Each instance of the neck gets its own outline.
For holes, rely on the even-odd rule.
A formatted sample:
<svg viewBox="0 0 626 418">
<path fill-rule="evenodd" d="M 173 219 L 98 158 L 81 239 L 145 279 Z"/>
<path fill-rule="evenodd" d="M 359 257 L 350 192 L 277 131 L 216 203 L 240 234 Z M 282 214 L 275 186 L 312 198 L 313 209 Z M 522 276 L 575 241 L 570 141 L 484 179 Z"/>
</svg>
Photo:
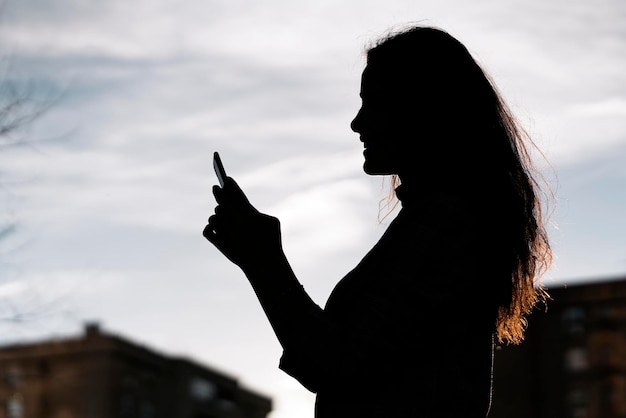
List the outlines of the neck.
<svg viewBox="0 0 626 418">
<path fill-rule="evenodd" d="M 423 176 L 421 178 L 414 176 L 399 176 L 401 185 L 405 193 L 419 193 L 420 195 L 432 193 L 443 190 L 449 186 L 442 182 L 440 178 L 434 179 Z"/>
</svg>

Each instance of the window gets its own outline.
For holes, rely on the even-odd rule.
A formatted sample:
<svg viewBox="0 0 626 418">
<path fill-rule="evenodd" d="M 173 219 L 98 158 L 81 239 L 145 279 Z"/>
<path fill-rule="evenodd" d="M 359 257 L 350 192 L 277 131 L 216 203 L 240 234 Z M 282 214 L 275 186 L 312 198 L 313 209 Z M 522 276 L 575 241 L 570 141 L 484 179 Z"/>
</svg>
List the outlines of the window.
<svg viewBox="0 0 626 418">
<path fill-rule="evenodd" d="M 190 394 L 192 398 L 198 401 L 207 401 L 211 400 L 215 397 L 217 393 L 217 389 L 216 385 L 212 382 L 208 380 L 202 378 L 196 377 L 191 380 L 189 386 Z"/>
<path fill-rule="evenodd" d="M 588 414 L 589 398 L 590 398 L 589 387 L 583 381 L 571 381 L 567 393 L 567 401 L 568 407 L 566 416 L 570 418 L 587 418 Z"/>
<path fill-rule="evenodd" d="M 24 408 L 22 398 L 20 395 L 15 395 L 8 399 L 6 406 L 6 413 L 8 418 L 22 418 L 24 415 Z"/>
<path fill-rule="evenodd" d="M 6 377 L 5 377 L 7 385 L 13 388 L 17 387 L 21 382 L 21 378 L 22 374 L 20 368 L 16 365 L 11 365 L 6 372 Z"/>
<path fill-rule="evenodd" d="M 566 351 L 565 356 L 565 367 L 567 371 L 574 372 L 585 371 L 588 367 L 588 360 L 587 349 L 580 347 L 570 348 L 570 349 Z"/>
<path fill-rule="evenodd" d="M 572 405 L 578 406 L 582 406 L 587 405 L 588 399 L 587 391 L 581 388 L 577 388 L 571 390 L 568 394 L 568 402 Z"/>
<path fill-rule="evenodd" d="M 573 306 L 564 310 L 562 314 L 562 323 L 563 329 L 566 333 L 573 334 L 581 334 L 585 332 L 585 311 L 583 307 L 579 306 Z"/>
<path fill-rule="evenodd" d="M 153 402 L 147 401 L 149 400 L 145 400 L 141 402 L 140 411 L 140 415 L 139 413 L 140 418 L 154 418 L 155 416 L 155 409 L 152 403 Z"/>
</svg>

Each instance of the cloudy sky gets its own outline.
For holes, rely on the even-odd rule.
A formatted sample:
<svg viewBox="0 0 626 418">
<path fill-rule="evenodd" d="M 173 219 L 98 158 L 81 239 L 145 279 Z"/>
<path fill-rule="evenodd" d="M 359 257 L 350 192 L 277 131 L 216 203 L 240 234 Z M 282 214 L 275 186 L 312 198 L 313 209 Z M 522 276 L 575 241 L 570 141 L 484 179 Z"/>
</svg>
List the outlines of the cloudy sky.
<svg viewBox="0 0 626 418">
<path fill-rule="evenodd" d="M 322 306 L 335 283 L 358 262 L 383 232 L 388 220 L 378 223 L 378 200 L 384 196 L 382 178 L 369 178 L 361 172 L 361 144 L 348 125 L 360 105 L 358 95 L 364 45 L 391 27 L 416 20 L 442 27 L 461 40 L 492 75 L 504 95 L 550 162 L 539 162 L 556 194 L 550 232 L 557 259 L 543 282 L 552 286 L 626 276 L 626 3 L 619 0 L 505 0 L 497 1 L 349 0 L 181 1 L 165 0 L 4 0 L 0 15 L 0 76 L 29 94 L 33 105 L 48 108 L 35 122 L 12 136 L 21 144 L 0 148 L 0 218 L 5 225 L 16 225 L 15 233 L 0 241 L 1 342 L 77 334 L 85 320 L 99 320 L 105 330 L 125 336 L 167 354 L 187 356 L 240 379 L 241 384 L 274 398 L 273 418 L 312 417 L 313 396 L 276 368 L 281 351 L 243 275 L 201 237 L 203 225 L 215 205 L 209 190 L 215 179 L 211 163 L 212 151 L 220 151 L 226 168 L 260 210 L 281 218 L 286 252 L 303 285 Z"/>
</svg>

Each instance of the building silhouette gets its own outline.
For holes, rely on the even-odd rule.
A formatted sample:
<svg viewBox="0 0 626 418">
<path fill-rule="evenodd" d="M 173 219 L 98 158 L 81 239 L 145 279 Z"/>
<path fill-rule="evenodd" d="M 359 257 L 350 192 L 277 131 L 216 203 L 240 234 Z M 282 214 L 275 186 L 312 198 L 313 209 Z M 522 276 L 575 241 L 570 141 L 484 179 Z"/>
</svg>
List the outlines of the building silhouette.
<svg viewBox="0 0 626 418">
<path fill-rule="evenodd" d="M 530 318 L 525 342 L 518 346 L 507 346 L 496 350 L 494 385 L 494 400 L 490 418 L 626 418 L 626 278 L 589 282 L 584 284 L 555 286 L 548 289 L 552 299 L 547 305 L 547 309 L 536 310 Z"/>
<path fill-rule="evenodd" d="M 122 338 L 102 332 L 96 324 L 87 325 L 82 337 L 0 347 L 0 418 L 265 418 L 271 410 L 271 399 L 240 387 L 237 380 L 187 359 L 166 356 Z"/>
</svg>

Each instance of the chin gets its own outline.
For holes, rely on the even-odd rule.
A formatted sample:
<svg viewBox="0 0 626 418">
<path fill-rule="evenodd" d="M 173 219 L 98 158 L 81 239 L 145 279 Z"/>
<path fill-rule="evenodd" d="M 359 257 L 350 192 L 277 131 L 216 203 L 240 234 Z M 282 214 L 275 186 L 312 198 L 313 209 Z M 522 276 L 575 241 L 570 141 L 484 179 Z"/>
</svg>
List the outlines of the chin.
<svg viewBox="0 0 626 418">
<path fill-rule="evenodd" d="M 363 169 L 366 174 L 371 175 L 389 175 L 396 174 L 396 170 L 397 166 L 396 161 L 393 156 L 386 153 L 374 152 L 368 148 L 363 152 L 364 158 Z"/>
<path fill-rule="evenodd" d="M 383 169 L 382 167 L 378 167 L 374 164 L 371 163 L 367 161 L 365 161 L 363 165 L 363 170 L 366 174 L 371 175 L 391 175 L 392 173 L 387 170 Z"/>
</svg>

